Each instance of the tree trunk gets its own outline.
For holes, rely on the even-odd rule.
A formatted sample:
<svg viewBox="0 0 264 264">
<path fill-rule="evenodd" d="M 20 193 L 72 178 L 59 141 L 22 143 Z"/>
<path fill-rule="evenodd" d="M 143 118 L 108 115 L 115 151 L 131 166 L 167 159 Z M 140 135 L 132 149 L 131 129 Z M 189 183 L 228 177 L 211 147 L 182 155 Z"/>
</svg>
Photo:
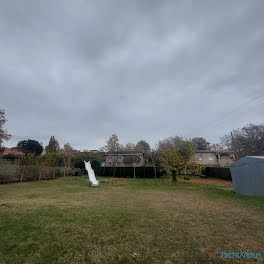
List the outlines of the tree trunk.
<svg viewBox="0 0 264 264">
<path fill-rule="evenodd" d="M 177 182 L 176 173 L 176 172 L 174 169 L 172 172 L 172 182 Z"/>
</svg>

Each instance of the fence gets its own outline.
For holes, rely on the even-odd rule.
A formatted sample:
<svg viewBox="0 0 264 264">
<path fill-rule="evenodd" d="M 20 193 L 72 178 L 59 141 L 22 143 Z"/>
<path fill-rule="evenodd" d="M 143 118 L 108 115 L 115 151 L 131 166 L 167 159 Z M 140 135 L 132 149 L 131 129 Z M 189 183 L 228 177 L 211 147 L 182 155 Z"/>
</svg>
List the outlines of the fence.
<svg viewBox="0 0 264 264">
<path fill-rule="evenodd" d="M 64 176 L 69 173 L 70 169 L 71 168 L 61 167 L 53 167 L 31 166 L 27 166 L 15 164 L 0 164 L 0 184 L 16 182 L 28 181 L 39 180 L 47 180 L 57 178 L 63 176 Z"/>
<path fill-rule="evenodd" d="M 226 180 L 232 181 L 231 172 L 230 173 L 230 168 L 214 167 L 207 167 L 203 170 L 203 174 L 207 176 L 206 177 L 218 178 Z"/>
<path fill-rule="evenodd" d="M 122 177 L 133 178 L 134 176 L 134 167 L 96 167 L 95 169 L 94 167 L 95 173 L 98 176 L 114 177 L 112 176 L 118 177 Z M 154 167 L 135 167 L 135 177 L 140 178 L 154 178 L 155 176 Z M 157 169 L 156 171 L 156 176 L 159 177 L 161 176 L 159 171 Z"/>
</svg>

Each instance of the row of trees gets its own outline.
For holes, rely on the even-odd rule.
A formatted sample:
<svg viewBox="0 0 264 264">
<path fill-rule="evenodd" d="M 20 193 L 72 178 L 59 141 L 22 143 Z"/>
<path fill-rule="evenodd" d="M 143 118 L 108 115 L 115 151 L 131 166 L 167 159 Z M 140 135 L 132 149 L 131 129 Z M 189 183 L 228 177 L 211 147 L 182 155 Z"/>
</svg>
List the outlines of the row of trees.
<svg viewBox="0 0 264 264">
<path fill-rule="evenodd" d="M 99 149 L 104 152 L 113 151 L 126 151 L 124 150 L 133 151 L 131 150 L 140 151 L 148 151 L 150 150 L 150 146 L 149 145 L 146 141 L 142 140 L 141 140 L 135 145 L 134 143 L 128 142 L 128 143 L 124 145 L 119 143 L 119 140 L 117 135 L 115 134 L 113 134 L 106 143 L 107 144 L 103 147 Z"/>
<path fill-rule="evenodd" d="M 211 144 L 205 139 L 201 137 L 197 137 L 186 140 L 179 137 L 171 137 L 161 141 L 158 144 L 155 153 L 155 160 L 159 167 L 166 173 L 172 175 L 173 180 L 176 180 L 176 174 L 182 171 L 196 171 L 201 169 L 198 165 L 191 161 L 191 158 L 196 150 L 215 150 L 224 149 L 233 150 L 238 158 L 248 155 L 264 155 L 264 124 L 257 125 L 253 124 L 250 124 L 240 129 L 236 129 L 222 138 L 220 144 Z M 57 164 L 62 163 L 66 166 L 72 166 L 73 162 L 74 151 L 70 144 L 66 144 L 61 149 L 58 142 L 53 135 L 50 139 L 49 144 L 45 147 L 46 155 L 42 158 L 44 163 L 52 164 L 52 162 Z M 141 140 L 136 144 L 130 143 L 130 142 L 124 145 L 120 144 L 117 135 L 113 134 L 106 143 L 106 145 L 99 150 L 106 151 L 120 151 L 125 150 L 140 151 L 144 151 L 146 157 L 148 156 L 150 163 L 152 158 L 150 146 L 146 141 Z M 42 144 L 34 140 L 25 140 L 18 143 L 17 148 L 28 155 L 30 154 L 39 155 L 43 152 L 43 148 Z M 9 139 L 10 135 L 4 127 L 6 120 L 4 111 L 0 109 L 0 151 L 2 147 L 3 141 Z M 103 162 L 103 156 L 93 157 L 92 158 L 90 153 L 85 153 L 86 157 L 98 162 Z M 83 161 L 81 159 L 76 163 L 80 162 L 78 166 L 82 167 Z"/>
<path fill-rule="evenodd" d="M 84 165 L 83 160 L 90 160 L 93 167 L 98 166 L 103 162 L 103 157 L 100 153 L 84 152 L 77 152 L 71 147 L 69 143 L 65 144 L 61 149 L 58 142 L 53 135 L 48 144 L 45 148 L 45 154 L 41 155 L 43 148 L 41 144 L 37 141 L 33 140 L 28 140 L 20 141 L 17 146 L 18 149 L 26 154 L 21 160 L 21 165 L 38 165 L 50 167 L 62 166 L 66 167 L 70 167 L 80 169 L 84 171 Z"/>
<path fill-rule="evenodd" d="M 149 145 L 145 140 L 141 140 L 136 144 L 130 142 L 124 145 L 119 143 L 118 135 L 114 134 L 113 134 L 106 143 L 106 145 L 99 150 L 104 151 L 118 151 L 127 150 L 146 151 L 151 150 Z M 197 150 L 203 150 L 214 149 L 218 146 L 215 144 L 211 144 L 205 139 L 201 137 L 195 137 L 190 139 L 187 141 L 191 141 L 195 146 Z M 164 140 L 163 144 L 165 144 L 167 140 Z"/>
<path fill-rule="evenodd" d="M 54 153 L 49 153 L 42 155 L 37 156 L 31 153 L 28 154 L 22 157 L 18 162 L 20 165 L 31 166 L 54 167 L 66 167 L 81 170 L 78 172 L 85 172 L 85 168 L 84 165 L 83 160 L 90 160 L 94 168 L 98 166 L 100 166 L 101 162 L 103 162 L 103 157 L 96 153 L 84 152 L 76 153 L 74 156 L 73 153 L 57 152 L 58 153 L 52 152 Z"/>
</svg>

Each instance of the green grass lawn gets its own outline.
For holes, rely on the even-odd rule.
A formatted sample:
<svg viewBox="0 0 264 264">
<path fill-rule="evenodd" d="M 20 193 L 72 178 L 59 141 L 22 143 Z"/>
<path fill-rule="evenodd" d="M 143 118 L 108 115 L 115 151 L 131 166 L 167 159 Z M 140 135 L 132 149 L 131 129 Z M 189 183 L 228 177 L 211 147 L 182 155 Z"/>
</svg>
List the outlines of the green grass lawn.
<svg viewBox="0 0 264 264">
<path fill-rule="evenodd" d="M 120 179 L 112 185 L 112 179 L 107 183 L 101 183 L 99 188 L 91 188 L 87 180 L 79 177 L 65 177 L 56 180 L 0 185 L 0 263 L 114 263 L 162 263 L 166 264 L 177 263 L 236 263 L 236 260 L 226 260 L 221 258 L 221 252 L 261 252 L 264 256 L 264 198 L 238 196 L 232 192 L 231 183 L 227 182 L 202 179 L 186 181 L 182 180 L 176 184 L 171 184 L 169 180 L 141 179 Z M 237 263 L 250 263 L 249 259 L 237 261 Z"/>
</svg>

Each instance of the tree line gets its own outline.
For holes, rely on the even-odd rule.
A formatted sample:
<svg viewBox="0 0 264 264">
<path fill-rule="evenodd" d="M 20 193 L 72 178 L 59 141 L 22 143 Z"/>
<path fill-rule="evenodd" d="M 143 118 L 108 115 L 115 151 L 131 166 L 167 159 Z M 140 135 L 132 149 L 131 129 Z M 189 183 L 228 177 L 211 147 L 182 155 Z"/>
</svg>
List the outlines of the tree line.
<svg viewBox="0 0 264 264">
<path fill-rule="evenodd" d="M 196 150 L 231 150 L 235 152 L 237 159 L 244 156 L 253 155 L 264 155 L 264 124 L 249 124 L 241 128 L 232 130 L 230 134 L 227 134 L 222 137 L 219 144 L 212 144 L 202 137 L 197 137 L 186 139 L 177 136 L 167 138 L 158 142 L 154 154 L 149 145 L 145 140 L 141 140 L 136 144 L 129 142 L 124 145 L 119 143 L 118 135 L 114 134 L 108 139 L 105 145 L 99 149 L 101 152 L 116 151 L 144 151 L 146 162 L 153 162 L 153 158 L 158 166 L 164 173 L 172 175 L 173 181 L 176 181 L 176 175 L 184 171 L 197 171 L 201 170 L 200 165 L 196 164 L 191 158 Z M 103 156 L 98 153 L 89 153 L 85 151 L 78 154 L 67 142 L 62 149 L 53 135 L 44 149 L 42 144 L 38 141 L 29 139 L 18 142 L 17 149 L 26 154 L 25 160 L 32 155 L 38 156 L 43 153 L 43 149 L 45 153 L 40 160 L 46 164 L 53 166 L 52 163 L 61 164 L 68 167 L 72 166 L 83 167 L 83 159 L 88 159 L 93 161 L 97 165 L 103 162 Z M 0 110 L 0 152 L 3 147 L 3 141 L 9 140 L 11 136 L 4 127 L 6 119 L 4 110 Z"/>
</svg>

